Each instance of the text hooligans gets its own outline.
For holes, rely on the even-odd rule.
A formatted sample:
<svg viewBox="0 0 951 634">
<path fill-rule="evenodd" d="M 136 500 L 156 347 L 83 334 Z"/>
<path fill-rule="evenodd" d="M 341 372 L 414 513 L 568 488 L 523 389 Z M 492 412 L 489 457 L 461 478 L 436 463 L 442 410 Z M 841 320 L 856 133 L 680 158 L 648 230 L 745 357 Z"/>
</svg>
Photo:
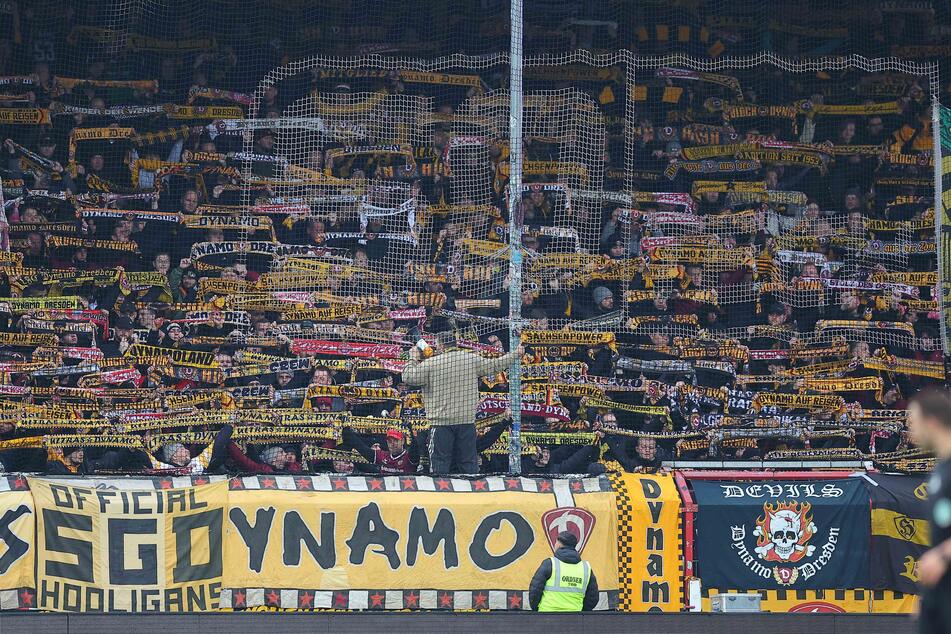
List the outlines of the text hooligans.
<svg viewBox="0 0 951 634">
<path fill-rule="evenodd" d="M 224 508 L 199 497 L 194 489 L 129 491 L 86 488 L 49 484 L 53 508 L 41 508 L 41 518 L 43 547 L 38 565 L 39 608 L 70 611 L 197 611 L 217 608 L 222 576 L 222 529 Z"/>
</svg>

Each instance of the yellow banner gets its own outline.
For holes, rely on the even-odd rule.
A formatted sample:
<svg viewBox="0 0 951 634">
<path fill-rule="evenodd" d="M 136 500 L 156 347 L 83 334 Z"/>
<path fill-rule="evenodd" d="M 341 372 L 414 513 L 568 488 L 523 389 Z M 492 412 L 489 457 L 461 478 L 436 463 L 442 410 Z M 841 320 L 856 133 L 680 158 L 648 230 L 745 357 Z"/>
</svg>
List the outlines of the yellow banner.
<svg viewBox="0 0 951 634">
<path fill-rule="evenodd" d="M 19 482 L 22 489 L 13 488 L 0 493 L 0 539 L 3 543 L 0 556 L 0 593 L 5 590 L 18 590 L 22 588 L 33 588 L 35 584 L 34 566 L 35 562 L 34 533 L 34 524 L 35 516 L 33 498 L 27 487 L 27 480 L 21 476 L 5 478 L 12 486 Z M 7 609 L 14 607 L 37 607 L 30 604 L 32 599 L 25 601 L 18 591 L 18 602 L 16 606 L 8 605 L 0 599 L 0 608 Z"/>
<path fill-rule="evenodd" d="M 548 535 L 580 525 L 586 539 L 581 556 L 592 564 L 601 591 L 617 589 L 617 561 L 614 495 L 608 492 L 578 493 L 573 499 L 578 508 L 560 509 L 554 492 L 496 491 L 490 492 L 351 492 L 345 493 L 285 492 L 245 490 L 230 492 L 229 521 L 225 539 L 226 585 L 233 588 L 263 588 L 357 589 L 364 588 L 413 589 L 432 587 L 448 590 L 497 589 L 526 590 L 537 565 L 553 554 Z M 558 509 L 568 515 L 549 515 Z"/>
<path fill-rule="evenodd" d="M 683 604 L 683 576 L 680 569 L 681 537 L 679 524 L 680 498 L 673 477 L 669 475 L 640 475 L 625 473 L 614 477 L 617 500 L 618 523 L 617 530 L 618 542 L 619 610 L 636 612 L 659 611 L 679 612 Z"/>
<path fill-rule="evenodd" d="M 911 518 L 888 508 L 873 508 L 871 512 L 871 535 L 876 536 L 882 536 L 910 542 L 924 546 L 930 546 L 930 530 L 927 520 L 923 519 Z M 910 539 L 899 531 L 898 526 L 903 522 L 909 522 L 914 528 L 914 532 L 908 531 L 911 535 Z"/>
<path fill-rule="evenodd" d="M 32 478 L 30 482 L 36 507 L 37 547 L 36 583 L 38 608 L 55 611 L 204 611 L 217 609 L 222 585 L 224 529 L 228 492 L 227 482 L 187 488 L 130 490 L 94 488 Z"/>
</svg>

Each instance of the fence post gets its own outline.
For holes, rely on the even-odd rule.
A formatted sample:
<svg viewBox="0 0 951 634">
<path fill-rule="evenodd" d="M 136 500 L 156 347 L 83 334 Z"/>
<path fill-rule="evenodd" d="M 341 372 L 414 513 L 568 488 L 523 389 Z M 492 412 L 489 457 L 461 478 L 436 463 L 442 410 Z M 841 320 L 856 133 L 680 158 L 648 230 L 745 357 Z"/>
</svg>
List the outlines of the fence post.
<svg viewBox="0 0 951 634">
<path fill-rule="evenodd" d="M 523 32 L 522 27 L 523 13 L 522 0 L 511 0 L 510 29 L 510 110 L 509 133 L 510 142 L 509 205 L 509 245 L 510 249 L 509 282 L 509 319 L 510 351 L 519 346 L 521 318 L 522 256 L 521 246 L 522 224 L 521 202 L 522 188 L 522 104 Z M 521 359 L 516 357 L 509 370 L 510 405 L 512 421 L 509 450 L 509 468 L 512 473 L 519 474 L 521 470 L 521 440 L 520 436 L 521 410 Z"/>
</svg>

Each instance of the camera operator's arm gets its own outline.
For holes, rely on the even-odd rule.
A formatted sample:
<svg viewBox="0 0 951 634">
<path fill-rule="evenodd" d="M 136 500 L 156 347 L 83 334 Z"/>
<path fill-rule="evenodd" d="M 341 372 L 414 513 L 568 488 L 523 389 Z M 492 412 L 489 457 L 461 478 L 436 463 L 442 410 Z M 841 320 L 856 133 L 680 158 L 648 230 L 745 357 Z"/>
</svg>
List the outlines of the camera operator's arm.
<svg viewBox="0 0 951 634">
<path fill-rule="evenodd" d="M 524 354 L 524 347 L 520 344 L 516 349 L 500 357 L 494 358 L 479 357 L 479 372 L 480 376 L 489 376 L 508 369 L 515 360 Z"/>
<path fill-rule="evenodd" d="M 421 386 L 427 384 L 430 379 L 430 363 L 420 363 L 420 352 L 418 348 L 414 347 L 410 349 L 410 360 L 404 368 L 402 372 L 402 378 L 405 383 L 416 386 Z"/>
</svg>

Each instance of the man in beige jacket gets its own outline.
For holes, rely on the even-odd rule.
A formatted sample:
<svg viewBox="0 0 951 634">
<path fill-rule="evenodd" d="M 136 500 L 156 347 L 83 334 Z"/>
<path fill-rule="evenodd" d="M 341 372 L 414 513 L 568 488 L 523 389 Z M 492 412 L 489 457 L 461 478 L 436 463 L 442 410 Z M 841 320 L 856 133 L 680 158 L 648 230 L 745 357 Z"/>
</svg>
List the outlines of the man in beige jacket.
<svg viewBox="0 0 951 634">
<path fill-rule="evenodd" d="M 443 332 L 438 335 L 435 356 L 421 361 L 420 348 L 414 347 L 411 352 L 411 359 L 403 370 L 402 377 L 407 384 L 421 387 L 424 406 L 431 425 L 429 436 L 430 472 L 438 476 L 450 473 L 454 462 L 458 473 L 474 474 L 479 472 L 475 420 L 479 399 L 479 381 L 481 377 L 491 376 L 507 369 L 525 351 L 522 346 L 498 358 L 486 358 L 476 353 L 455 348 L 454 333 Z"/>
</svg>

